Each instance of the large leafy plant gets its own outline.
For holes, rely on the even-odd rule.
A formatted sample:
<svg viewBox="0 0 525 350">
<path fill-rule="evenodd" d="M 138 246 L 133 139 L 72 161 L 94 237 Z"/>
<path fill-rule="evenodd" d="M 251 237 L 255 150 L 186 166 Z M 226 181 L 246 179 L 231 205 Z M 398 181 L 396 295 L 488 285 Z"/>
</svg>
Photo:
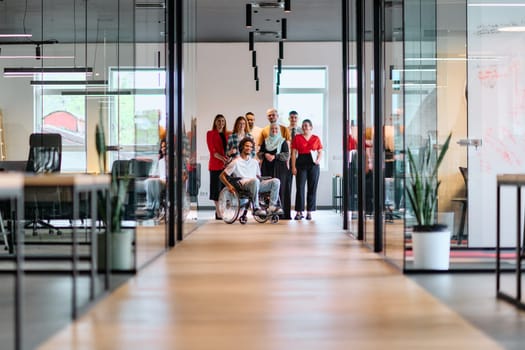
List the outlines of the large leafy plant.
<svg viewBox="0 0 525 350">
<path fill-rule="evenodd" d="M 112 174 L 111 179 L 111 183 L 109 191 L 109 216 L 108 218 L 107 198 L 104 194 L 99 193 L 98 201 L 99 215 L 106 228 L 110 228 L 110 232 L 115 233 L 121 232 L 121 224 L 124 211 L 124 207 L 129 181 L 129 177 L 125 176 L 121 177 L 116 174 Z M 101 120 L 96 126 L 95 134 L 96 140 L 96 148 L 98 157 L 100 173 L 107 173 L 107 148 L 105 140 L 105 134 L 103 122 Z"/>
<path fill-rule="evenodd" d="M 432 144 L 430 137 L 427 139 L 425 148 L 416 161 L 416 158 L 410 149 L 408 149 L 408 161 L 410 173 L 407 180 L 407 192 L 409 200 L 418 225 L 414 227 L 414 231 L 431 231 L 437 229 L 441 226 L 436 223 L 436 216 L 438 196 L 438 192 L 441 182 L 438 178 L 438 169 L 442 162 L 448 149 L 452 135 L 449 134 L 443 146 L 438 150 L 438 146 Z"/>
</svg>

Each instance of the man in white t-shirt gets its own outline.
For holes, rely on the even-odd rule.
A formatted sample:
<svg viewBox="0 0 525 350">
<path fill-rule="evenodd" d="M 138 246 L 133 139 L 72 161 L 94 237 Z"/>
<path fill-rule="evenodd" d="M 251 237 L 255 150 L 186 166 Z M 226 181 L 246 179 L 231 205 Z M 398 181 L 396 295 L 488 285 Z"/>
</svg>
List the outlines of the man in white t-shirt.
<svg viewBox="0 0 525 350">
<path fill-rule="evenodd" d="M 247 137 L 239 142 L 240 156 L 231 161 L 219 176 L 221 180 L 230 192 L 234 192 L 236 188 L 228 181 L 228 176 L 232 176 L 240 178 L 239 183 L 241 188 L 250 192 L 252 196 L 254 214 L 258 216 L 264 216 L 268 214 L 282 214 L 283 212 L 279 204 L 279 195 L 280 183 L 279 179 L 275 178 L 264 180 L 260 180 L 261 174 L 259 164 L 256 160 L 251 157 L 254 142 L 251 138 Z M 270 192 L 270 205 L 268 209 L 269 213 L 259 207 L 259 192 Z"/>
</svg>

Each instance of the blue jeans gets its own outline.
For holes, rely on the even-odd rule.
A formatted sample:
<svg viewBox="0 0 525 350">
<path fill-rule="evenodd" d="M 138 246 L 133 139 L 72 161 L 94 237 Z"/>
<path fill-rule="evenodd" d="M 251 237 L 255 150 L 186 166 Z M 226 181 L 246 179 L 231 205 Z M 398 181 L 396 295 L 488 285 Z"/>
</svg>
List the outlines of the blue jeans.
<svg viewBox="0 0 525 350">
<path fill-rule="evenodd" d="M 295 210 L 301 213 L 304 209 L 305 203 L 305 185 L 307 184 L 306 206 L 306 210 L 310 212 L 316 210 L 316 194 L 318 182 L 319 181 L 320 169 L 319 165 L 309 165 L 304 167 L 297 167 L 296 180 L 296 193 Z"/>
<path fill-rule="evenodd" d="M 259 192 L 270 192 L 270 205 L 278 206 L 279 196 L 280 183 L 279 179 L 275 178 L 265 180 L 261 181 L 257 178 L 251 179 L 243 179 L 243 182 L 240 186 L 241 189 L 246 190 L 250 192 L 252 196 L 253 208 L 259 208 Z"/>
</svg>

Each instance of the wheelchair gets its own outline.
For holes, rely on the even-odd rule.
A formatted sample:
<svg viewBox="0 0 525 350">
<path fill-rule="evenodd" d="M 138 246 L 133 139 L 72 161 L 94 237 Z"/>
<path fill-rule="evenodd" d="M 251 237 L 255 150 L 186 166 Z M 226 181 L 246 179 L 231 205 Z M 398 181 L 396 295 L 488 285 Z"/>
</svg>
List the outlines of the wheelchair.
<svg viewBox="0 0 525 350">
<path fill-rule="evenodd" d="M 222 214 L 223 221 L 228 224 L 232 224 L 238 219 L 241 224 L 246 224 L 248 219 L 248 211 L 251 211 L 255 220 L 260 223 L 266 223 L 269 219 L 271 223 L 277 223 L 279 220 L 279 214 L 275 213 L 268 213 L 268 209 L 270 205 L 270 192 L 259 192 L 259 205 L 267 214 L 263 216 L 255 215 L 253 206 L 253 202 L 251 199 L 251 194 L 249 191 L 241 189 L 236 180 L 230 181 L 236 190 L 232 193 L 227 188 L 223 188 L 219 195 L 219 207 Z"/>
</svg>

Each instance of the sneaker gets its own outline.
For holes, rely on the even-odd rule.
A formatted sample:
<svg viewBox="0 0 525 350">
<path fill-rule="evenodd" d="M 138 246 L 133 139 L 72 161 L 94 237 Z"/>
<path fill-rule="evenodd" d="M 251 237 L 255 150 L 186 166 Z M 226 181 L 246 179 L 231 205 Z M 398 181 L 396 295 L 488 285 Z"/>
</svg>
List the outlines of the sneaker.
<svg viewBox="0 0 525 350">
<path fill-rule="evenodd" d="M 263 217 L 267 216 L 267 214 L 265 210 L 259 208 L 255 208 L 254 211 L 254 215 L 261 217 Z"/>
<path fill-rule="evenodd" d="M 302 213 L 297 213 L 294 219 L 296 220 L 300 220 L 304 218 L 303 217 Z"/>
<path fill-rule="evenodd" d="M 307 213 L 306 218 L 306 220 L 311 220 L 312 218 L 310 213 Z"/>
<path fill-rule="evenodd" d="M 271 205 L 268 209 L 271 214 L 275 214 L 280 215 L 284 214 L 284 212 L 281 207 Z"/>
</svg>

